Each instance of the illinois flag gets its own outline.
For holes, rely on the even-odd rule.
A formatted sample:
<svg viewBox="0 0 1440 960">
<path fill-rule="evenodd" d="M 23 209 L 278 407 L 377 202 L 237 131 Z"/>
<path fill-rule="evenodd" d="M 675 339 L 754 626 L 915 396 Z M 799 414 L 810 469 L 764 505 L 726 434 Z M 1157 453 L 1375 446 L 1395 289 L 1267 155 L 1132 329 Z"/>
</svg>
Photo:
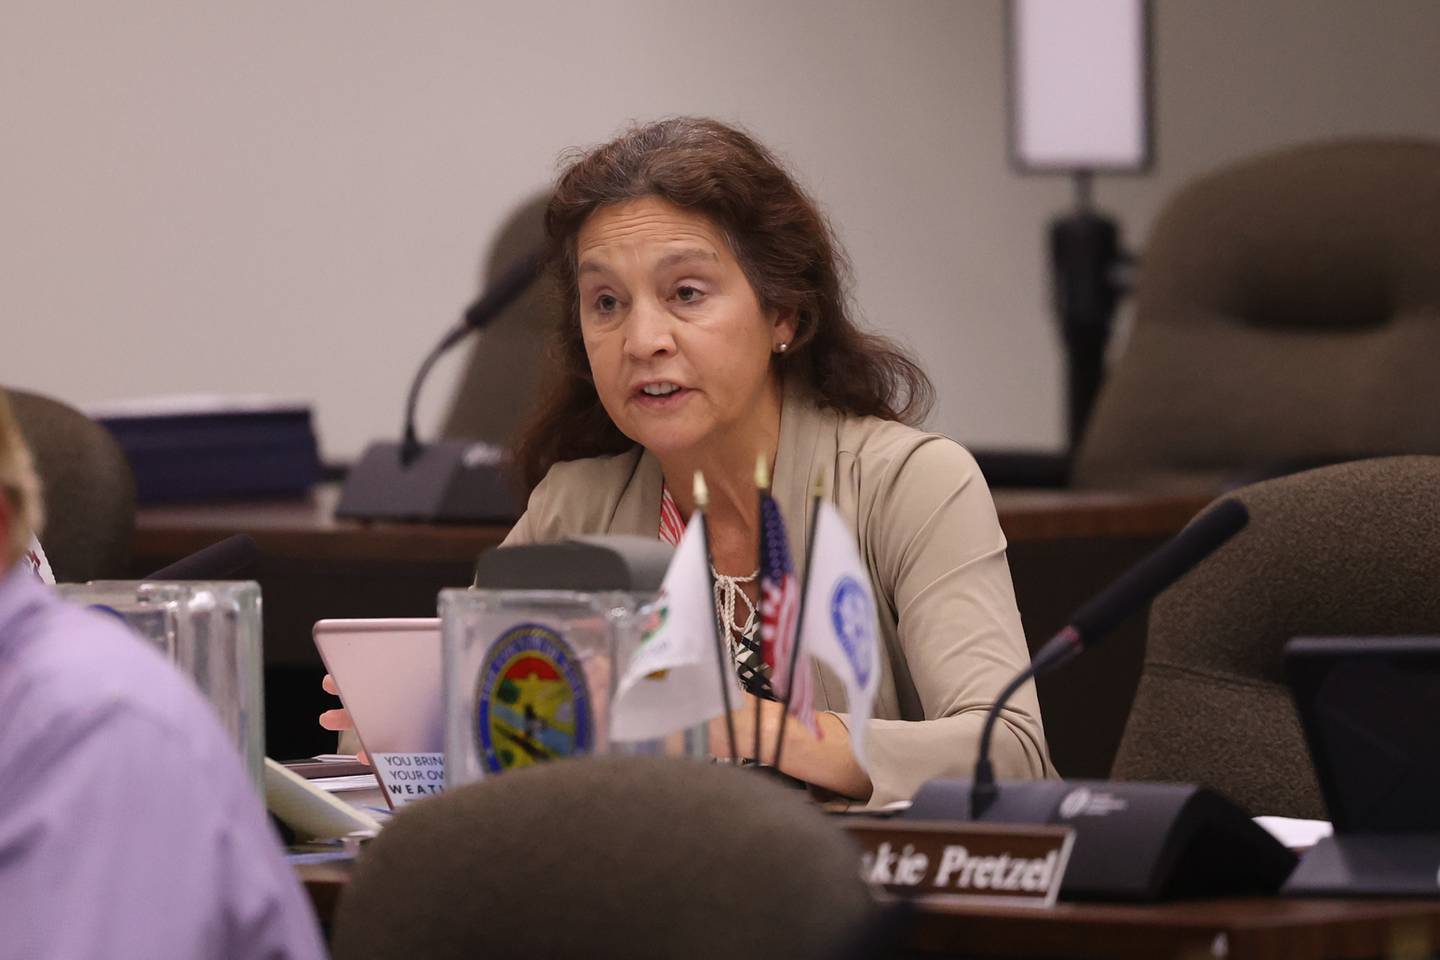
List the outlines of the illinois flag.
<svg viewBox="0 0 1440 960">
<path fill-rule="evenodd" d="M 868 574 L 858 553 L 852 531 L 831 504 L 823 501 L 818 508 L 801 631 L 800 650 L 827 665 L 841 680 L 846 690 L 852 750 L 862 767 L 866 766 L 864 735 L 879 683 L 880 657 L 877 609 Z"/>
<path fill-rule="evenodd" d="M 617 742 L 656 739 L 724 714 L 721 683 L 729 684 L 732 705 L 739 703 L 739 686 L 734 671 L 720 672 L 716 654 L 716 626 L 705 546 L 703 513 L 696 510 L 682 536 L 663 581 L 655 611 L 641 645 L 625 669 L 611 706 L 610 737 Z"/>
</svg>

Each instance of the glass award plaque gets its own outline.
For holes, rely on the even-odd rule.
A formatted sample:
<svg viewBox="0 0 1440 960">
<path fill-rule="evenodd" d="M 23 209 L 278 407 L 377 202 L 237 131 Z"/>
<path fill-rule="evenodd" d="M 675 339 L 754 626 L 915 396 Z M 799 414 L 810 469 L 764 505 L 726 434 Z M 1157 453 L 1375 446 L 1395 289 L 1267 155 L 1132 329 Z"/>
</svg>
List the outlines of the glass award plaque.
<svg viewBox="0 0 1440 960">
<path fill-rule="evenodd" d="M 190 678 L 215 709 L 223 728 L 235 743 L 254 785 L 262 787 L 264 748 L 261 593 L 255 582 L 202 582 L 98 581 L 89 583 L 57 585 L 58 594 L 70 602 L 97 608 L 123 619 L 133 631 L 150 642 Z"/>
<path fill-rule="evenodd" d="M 660 740 L 612 744 L 609 736 L 610 706 L 624 666 L 637 649 L 654 611 L 655 594 L 612 591 L 458 589 L 441 591 L 439 602 L 444 658 L 446 788 L 530 765 L 574 756 L 610 752 L 706 755 L 703 726 Z"/>
</svg>

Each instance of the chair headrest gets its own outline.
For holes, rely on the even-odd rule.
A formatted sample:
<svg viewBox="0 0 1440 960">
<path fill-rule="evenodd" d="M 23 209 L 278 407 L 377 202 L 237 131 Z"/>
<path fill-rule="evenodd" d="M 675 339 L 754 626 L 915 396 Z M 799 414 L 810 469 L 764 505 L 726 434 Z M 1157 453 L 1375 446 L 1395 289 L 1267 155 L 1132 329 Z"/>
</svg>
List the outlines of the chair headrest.
<svg viewBox="0 0 1440 960">
<path fill-rule="evenodd" d="M 1357 140 L 1313 144 L 1275 152 L 1229 167 L 1191 183 L 1171 201 L 1155 227 L 1143 258 L 1139 286 L 1141 298 L 1163 304 L 1162 313 L 1187 303 L 1247 324 L 1270 327 L 1366 328 L 1385 324 L 1410 307 L 1440 302 L 1440 233 L 1432 225 L 1440 210 L 1440 143 L 1421 141 Z"/>
<path fill-rule="evenodd" d="M 859 875 L 859 853 L 848 837 L 798 793 L 750 771 L 659 757 L 610 755 L 561 761 L 507 772 L 406 807 L 366 850 L 337 919 L 336 958 L 406 956 L 567 956 L 571 955 L 833 957 L 873 919 L 874 904 Z M 373 948 L 394 929 L 407 932 L 392 954 Z"/>
</svg>

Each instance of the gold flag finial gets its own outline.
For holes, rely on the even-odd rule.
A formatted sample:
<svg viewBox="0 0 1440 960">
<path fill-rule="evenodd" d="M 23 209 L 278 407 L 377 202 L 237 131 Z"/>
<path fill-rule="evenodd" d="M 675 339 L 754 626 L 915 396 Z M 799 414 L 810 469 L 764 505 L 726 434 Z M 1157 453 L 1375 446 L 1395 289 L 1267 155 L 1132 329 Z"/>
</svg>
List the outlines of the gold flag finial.
<svg viewBox="0 0 1440 960">
<path fill-rule="evenodd" d="M 814 497 L 823 499 L 826 495 L 826 486 L 824 473 L 816 475 L 812 493 Z"/>
<path fill-rule="evenodd" d="M 757 455 L 755 471 L 755 482 L 758 489 L 763 490 L 768 490 L 770 486 L 770 479 L 766 455 L 762 453 Z"/>
<path fill-rule="evenodd" d="M 693 490 L 693 495 L 695 503 L 698 508 L 703 510 L 708 507 L 708 488 L 701 471 L 696 470 L 694 475 Z"/>
</svg>

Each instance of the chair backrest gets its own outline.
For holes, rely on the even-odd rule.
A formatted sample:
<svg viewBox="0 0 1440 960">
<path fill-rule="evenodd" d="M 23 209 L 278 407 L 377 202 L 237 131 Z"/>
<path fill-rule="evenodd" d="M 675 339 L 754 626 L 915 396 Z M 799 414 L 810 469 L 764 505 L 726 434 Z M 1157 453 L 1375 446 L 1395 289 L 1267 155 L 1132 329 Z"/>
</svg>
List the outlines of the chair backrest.
<svg viewBox="0 0 1440 960">
<path fill-rule="evenodd" d="M 563 311 L 553 272 L 546 270 L 472 340 L 463 373 L 459 376 L 441 430 L 442 437 L 508 445 L 541 396 L 543 379 L 550 364 L 548 352 L 552 327 Z M 524 258 L 530 256 L 545 243 L 544 214 L 550 198 L 548 189 L 517 204 L 497 231 L 486 255 L 481 288 L 486 289 Z"/>
<path fill-rule="evenodd" d="M 121 449 L 108 431 L 75 409 L 50 398 L 18 390 L 8 390 L 12 407 L 21 431 L 33 455 L 42 486 L 46 520 L 41 542 L 58 582 L 77 582 L 126 576 L 135 522 L 135 489 L 132 471 Z"/>
<path fill-rule="evenodd" d="M 655 757 L 607 756 L 563 761 L 510 772 L 404 808 L 366 849 L 337 911 L 333 946 L 335 960 L 570 957 L 574 956 L 803 958 L 842 957 L 873 918 L 875 907 L 859 876 L 859 853 L 844 834 L 795 792 L 747 771 Z"/>
<path fill-rule="evenodd" d="M 1074 483 L 1083 486 L 1217 490 L 1230 478 L 1276 476 L 1288 466 L 1310 466 L 1367 456 L 1440 453 L 1440 378 L 1433 374 L 1434 357 L 1440 356 L 1440 141 L 1355 140 L 1296 147 L 1234 165 L 1190 184 L 1168 203 L 1151 232 L 1139 268 L 1133 333 L 1100 395 L 1074 465 Z"/>
<path fill-rule="evenodd" d="M 1263 482 L 1234 492 L 1252 513 L 1249 526 L 1153 603 L 1146 649 L 1140 684 L 1112 772 L 1116 779 L 1202 783 L 1216 788 L 1253 813 L 1315 818 L 1326 816 L 1301 730 L 1282 673 L 1282 646 L 1294 636 L 1370 636 L 1440 634 L 1440 457 L 1395 457 L 1341 464 Z"/>
</svg>

